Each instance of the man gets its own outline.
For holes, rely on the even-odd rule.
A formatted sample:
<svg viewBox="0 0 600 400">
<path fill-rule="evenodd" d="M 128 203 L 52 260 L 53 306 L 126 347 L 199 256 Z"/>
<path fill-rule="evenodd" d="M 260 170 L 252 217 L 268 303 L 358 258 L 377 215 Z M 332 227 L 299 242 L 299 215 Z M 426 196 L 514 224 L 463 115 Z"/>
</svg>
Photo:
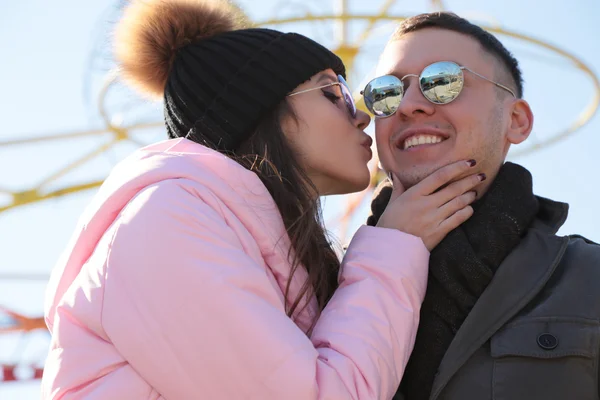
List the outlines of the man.
<svg viewBox="0 0 600 400">
<path fill-rule="evenodd" d="M 428 289 L 421 312 L 421 320 L 414 349 L 395 399 L 414 400 L 476 400 L 598 399 L 600 340 L 600 246 L 578 236 L 561 237 L 554 235 L 566 219 L 568 205 L 533 195 L 531 175 L 524 167 L 504 161 L 511 146 L 525 141 L 533 128 L 533 114 L 523 95 L 522 80 L 518 62 L 493 35 L 451 13 L 431 13 L 410 18 L 401 24 L 384 50 L 378 68 L 378 78 L 370 82 L 364 90 L 365 103 L 376 116 L 376 140 L 381 163 L 397 185 L 409 188 L 442 166 L 461 159 L 474 159 L 484 180 L 478 187 L 473 217 L 450 233 L 431 254 Z M 369 224 L 376 224 L 391 195 L 388 181 L 374 198 Z"/>
</svg>

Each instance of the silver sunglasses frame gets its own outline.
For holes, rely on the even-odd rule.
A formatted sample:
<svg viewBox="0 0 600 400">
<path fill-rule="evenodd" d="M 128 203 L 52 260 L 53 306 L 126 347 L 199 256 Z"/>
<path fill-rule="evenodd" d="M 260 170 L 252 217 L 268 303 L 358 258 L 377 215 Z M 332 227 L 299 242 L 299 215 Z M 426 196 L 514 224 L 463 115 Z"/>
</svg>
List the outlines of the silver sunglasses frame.
<svg viewBox="0 0 600 400">
<path fill-rule="evenodd" d="M 295 92 L 293 92 L 287 95 L 289 97 L 308 92 L 328 87 L 339 85 L 341 85 L 341 82 L 333 82 L 325 85 L 307 89 L 302 90 Z"/>
<path fill-rule="evenodd" d="M 467 67 L 463 66 L 451 61 L 439 61 L 426 66 L 421 72 L 421 74 L 428 68 L 433 65 L 440 63 L 450 63 L 456 65 L 461 71 L 464 70 L 468 71 L 477 76 L 493 84 L 498 87 L 503 89 L 509 92 L 513 97 L 517 98 L 517 97 L 513 90 L 478 73 L 472 70 Z M 380 78 L 387 76 L 391 76 L 398 79 L 402 84 L 402 89 L 403 93 L 402 96 L 404 96 L 404 87 L 403 80 L 408 77 L 415 77 L 420 79 L 421 75 L 413 74 L 408 74 L 400 78 L 393 75 L 383 75 L 375 78 L 370 81 L 365 87 L 369 85 L 373 81 Z M 419 88 L 425 99 L 426 99 L 433 104 L 440 105 L 444 105 L 448 104 L 452 102 L 458 98 L 458 95 L 453 99 L 445 103 L 437 103 L 432 101 L 426 97 L 422 89 L 420 84 Z M 375 115 L 376 118 L 385 118 L 394 115 L 397 109 L 391 114 L 382 116 Z M 359 93 L 364 96 L 364 89 Z M 369 111 L 373 114 L 371 110 Z"/>
<path fill-rule="evenodd" d="M 345 82 L 344 78 L 340 75 L 337 75 L 338 81 L 334 82 L 324 85 L 294 92 L 288 94 L 287 97 L 291 97 L 300 94 L 328 87 L 335 86 L 340 86 L 340 91 L 341 89 L 343 93 L 342 84 L 346 87 L 352 98 L 351 91 L 347 84 L 344 84 Z M 356 102 L 353 97 L 355 114 L 354 117 L 350 111 L 348 110 L 352 118 L 356 118 L 356 113 L 358 110 L 356 106 Z M 344 83 L 340 82 L 340 78 Z"/>
</svg>

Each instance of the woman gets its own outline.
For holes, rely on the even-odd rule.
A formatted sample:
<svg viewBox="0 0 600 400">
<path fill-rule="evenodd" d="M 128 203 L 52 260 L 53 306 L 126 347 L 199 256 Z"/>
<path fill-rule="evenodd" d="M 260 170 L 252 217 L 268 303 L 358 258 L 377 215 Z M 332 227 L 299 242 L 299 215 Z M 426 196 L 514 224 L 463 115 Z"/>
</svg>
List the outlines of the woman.
<svg viewBox="0 0 600 400">
<path fill-rule="evenodd" d="M 263 29 L 249 29 L 237 10 L 219 1 L 133 1 L 126 10 L 116 32 L 117 54 L 124 76 L 144 93 L 164 97 L 165 126 L 171 139 L 137 151 L 114 169 L 82 217 L 73 239 L 55 269 L 48 290 L 46 318 L 53 336 L 42 385 L 44 399 L 387 399 L 394 395 L 413 344 L 427 278 L 428 252 L 448 232 L 470 216 L 477 176 L 469 176 L 438 190 L 456 177 L 468 175 L 471 162 L 462 161 L 450 166 L 402 194 L 399 188 L 377 227 L 361 227 L 353 239 L 341 265 L 319 222 L 319 196 L 355 192 L 368 187 L 371 139 L 363 132 L 370 118 L 356 109 L 343 80 L 344 66 L 334 54 L 306 37 Z M 399 269 L 397 255 L 405 257 Z"/>
</svg>

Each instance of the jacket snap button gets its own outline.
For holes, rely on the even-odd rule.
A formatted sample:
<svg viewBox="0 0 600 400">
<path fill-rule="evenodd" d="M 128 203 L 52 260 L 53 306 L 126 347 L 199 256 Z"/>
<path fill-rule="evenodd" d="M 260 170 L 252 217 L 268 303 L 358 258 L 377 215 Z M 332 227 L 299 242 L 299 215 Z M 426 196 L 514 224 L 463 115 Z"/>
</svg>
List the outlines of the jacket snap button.
<svg viewBox="0 0 600 400">
<path fill-rule="evenodd" d="M 549 350 L 555 349 L 558 345 L 558 339 L 553 335 L 548 333 L 544 333 L 540 335 L 539 335 L 537 339 L 537 343 L 542 349 Z"/>
</svg>

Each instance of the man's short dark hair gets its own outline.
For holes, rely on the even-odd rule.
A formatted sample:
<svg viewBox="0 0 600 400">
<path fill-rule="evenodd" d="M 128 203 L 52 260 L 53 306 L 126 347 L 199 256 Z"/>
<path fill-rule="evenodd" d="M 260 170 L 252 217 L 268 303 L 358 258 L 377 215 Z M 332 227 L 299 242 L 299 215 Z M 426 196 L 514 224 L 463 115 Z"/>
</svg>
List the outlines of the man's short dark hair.
<svg viewBox="0 0 600 400">
<path fill-rule="evenodd" d="M 398 27 L 392 36 L 391 41 L 397 40 L 405 34 L 427 28 L 435 28 L 444 29 L 464 34 L 476 40 L 483 48 L 487 52 L 498 60 L 510 75 L 514 81 L 517 91 L 517 97 L 521 98 L 523 94 L 523 78 L 517 61 L 514 57 L 495 36 L 480 27 L 453 13 L 447 12 L 436 12 L 417 15 L 403 21 Z"/>
</svg>

